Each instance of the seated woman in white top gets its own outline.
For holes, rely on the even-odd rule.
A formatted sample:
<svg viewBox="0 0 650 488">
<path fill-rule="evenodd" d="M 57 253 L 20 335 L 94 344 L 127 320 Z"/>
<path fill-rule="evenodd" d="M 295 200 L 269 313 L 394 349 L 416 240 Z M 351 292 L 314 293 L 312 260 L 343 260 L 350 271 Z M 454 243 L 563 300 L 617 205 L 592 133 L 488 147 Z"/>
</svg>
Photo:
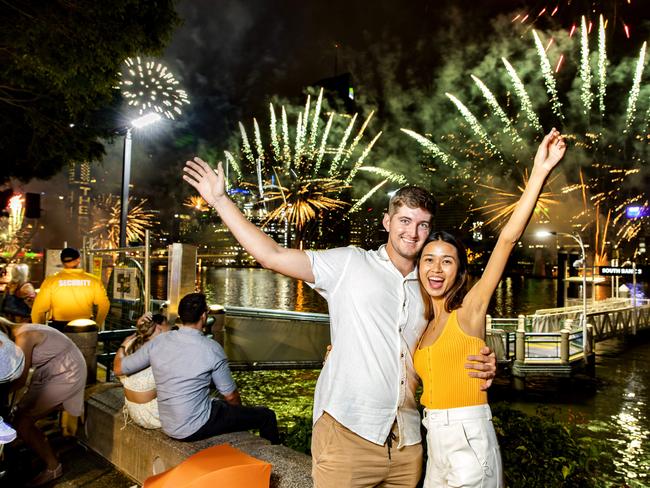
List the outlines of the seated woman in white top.
<svg viewBox="0 0 650 488">
<path fill-rule="evenodd" d="M 158 410 L 156 386 L 151 366 L 130 376 L 121 376 L 120 380 L 124 386 L 125 402 L 125 413 L 139 426 L 149 429 L 156 429 L 161 427 Z M 120 347 L 124 349 L 124 354 L 129 355 L 138 350 L 141 346 L 161 333 L 167 332 L 171 329 L 165 317 L 159 314 L 146 313 L 136 322 L 136 333 L 126 338 Z"/>
</svg>

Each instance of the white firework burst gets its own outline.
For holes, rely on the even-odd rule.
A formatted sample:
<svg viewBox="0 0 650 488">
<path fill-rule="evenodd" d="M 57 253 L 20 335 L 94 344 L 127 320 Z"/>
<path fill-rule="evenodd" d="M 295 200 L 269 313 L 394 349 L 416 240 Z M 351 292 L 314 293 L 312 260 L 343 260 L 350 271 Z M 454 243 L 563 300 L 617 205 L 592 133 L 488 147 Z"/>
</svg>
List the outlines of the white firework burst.
<svg viewBox="0 0 650 488">
<path fill-rule="evenodd" d="M 128 105 L 136 109 L 139 115 L 154 112 L 172 120 L 182 113 L 182 107 L 190 103 L 186 91 L 180 87 L 180 83 L 169 69 L 161 63 L 151 59 L 147 60 L 139 57 L 125 59 L 125 69 L 120 74 L 121 79 L 118 86 Z"/>
</svg>

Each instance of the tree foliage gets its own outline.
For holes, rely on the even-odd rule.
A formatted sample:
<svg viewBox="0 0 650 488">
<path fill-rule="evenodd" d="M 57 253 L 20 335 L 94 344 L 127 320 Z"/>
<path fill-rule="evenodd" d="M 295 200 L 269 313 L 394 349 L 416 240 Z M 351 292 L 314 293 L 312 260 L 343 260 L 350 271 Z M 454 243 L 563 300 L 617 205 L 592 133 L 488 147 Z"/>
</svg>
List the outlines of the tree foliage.
<svg viewBox="0 0 650 488">
<path fill-rule="evenodd" d="M 158 53 L 164 46 L 178 20 L 173 0 L 116 0 L 108 3 L 97 0 L 7 0 L 0 5 L 0 150 L 3 156 L 3 170 L 0 181 L 13 177 L 26 181 L 35 177 L 49 178 L 69 162 L 95 159 L 104 153 L 98 138 L 107 135 L 115 125 L 101 112 L 116 102 L 119 95 L 115 89 L 120 63 L 129 56 Z"/>
</svg>

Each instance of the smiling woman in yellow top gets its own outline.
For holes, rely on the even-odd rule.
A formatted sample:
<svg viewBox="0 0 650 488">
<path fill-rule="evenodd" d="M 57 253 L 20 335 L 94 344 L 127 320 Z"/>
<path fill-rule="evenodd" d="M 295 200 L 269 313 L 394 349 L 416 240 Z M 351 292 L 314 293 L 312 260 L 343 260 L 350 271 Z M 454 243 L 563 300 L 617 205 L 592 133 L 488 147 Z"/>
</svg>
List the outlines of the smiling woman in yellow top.
<svg viewBox="0 0 650 488">
<path fill-rule="evenodd" d="M 448 232 L 432 232 L 421 252 L 419 263 L 419 278 L 424 291 L 429 298 L 427 302 L 429 322 L 414 356 L 414 366 L 423 383 L 422 403 L 425 407 L 423 423 L 427 429 L 427 445 L 428 455 L 424 487 L 475 487 L 490 488 L 503 486 L 501 459 L 486 394 L 480 387 L 481 379 L 467 377 L 464 367 L 466 356 L 477 353 L 484 344 L 486 315 L 489 303 L 513 248 L 525 229 L 534 209 L 545 180 L 551 171 L 563 157 L 566 146 L 559 132 L 553 129 L 542 141 L 537 151 L 529 181 L 507 224 L 503 228 L 483 274 L 478 282 L 466 294 L 464 289 L 467 279 L 467 256 L 463 243 Z"/>
</svg>

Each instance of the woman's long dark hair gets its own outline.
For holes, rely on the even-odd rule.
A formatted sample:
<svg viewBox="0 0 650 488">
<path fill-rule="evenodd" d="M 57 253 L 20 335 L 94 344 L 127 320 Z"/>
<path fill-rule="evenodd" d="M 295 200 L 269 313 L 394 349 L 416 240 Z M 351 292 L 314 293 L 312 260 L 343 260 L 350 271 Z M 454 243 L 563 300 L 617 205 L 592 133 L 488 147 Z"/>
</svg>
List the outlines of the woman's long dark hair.
<svg viewBox="0 0 650 488">
<path fill-rule="evenodd" d="M 468 278 L 468 262 L 466 249 L 462 242 L 453 235 L 445 231 L 433 231 L 428 236 L 422 249 L 429 243 L 435 241 L 443 241 L 455 247 L 458 255 L 458 269 L 455 282 L 446 294 L 444 305 L 446 311 L 450 312 L 461 307 L 464 298 L 466 293 L 465 288 Z M 429 321 L 433 318 L 433 308 L 431 305 L 431 300 L 420 282 L 422 295 L 425 300 L 425 314 Z M 421 250 L 419 260 L 422 254 Z"/>
</svg>

